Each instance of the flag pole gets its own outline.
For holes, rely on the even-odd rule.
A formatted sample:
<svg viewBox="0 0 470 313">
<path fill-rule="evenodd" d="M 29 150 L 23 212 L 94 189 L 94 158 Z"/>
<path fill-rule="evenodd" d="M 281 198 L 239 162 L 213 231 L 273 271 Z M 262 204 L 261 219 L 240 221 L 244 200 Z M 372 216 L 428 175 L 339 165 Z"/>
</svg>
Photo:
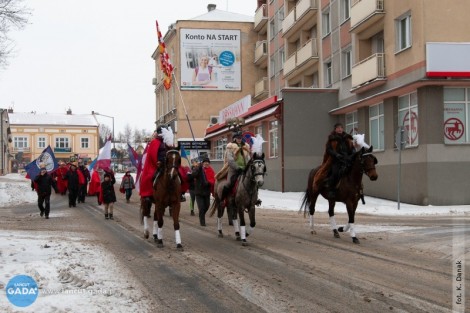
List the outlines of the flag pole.
<svg viewBox="0 0 470 313">
<path fill-rule="evenodd" d="M 173 74 L 173 79 L 176 85 L 180 98 L 184 111 L 186 117 L 192 137 L 194 142 L 196 142 L 193 130 L 192 131 L 192 126 L 189 119 L 185 104 L 183 99 L 182 94 L 180 89 L 175 75 L 173 71 L 172 76 Z M 199 152 L 197 146 L 196 147 L 197 156 L 199 157 Z"/>
</svg>

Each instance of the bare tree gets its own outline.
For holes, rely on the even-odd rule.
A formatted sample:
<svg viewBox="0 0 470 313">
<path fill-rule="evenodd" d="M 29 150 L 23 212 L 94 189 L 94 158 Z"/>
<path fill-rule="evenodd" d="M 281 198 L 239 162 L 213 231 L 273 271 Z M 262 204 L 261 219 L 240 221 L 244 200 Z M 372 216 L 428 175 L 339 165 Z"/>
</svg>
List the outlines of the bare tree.
<svg viewBox="0 0 470 313">
<path fill-rule="evenodd" d="M 106 125 L 104 124 L 100 124 L 99 127 L 99 139 L 100 143 L 99 146 L 100 148 L 103 147 L 110 135 L 111 136 L 112 136 L 112 132 L 110 128 Z M 114 141 L 114 138 L 113 139 Z"/>
<path fill-rule="evenodd" d="M 23 29 L 28 22 L 28 18 L 31 14 L 31 10 L 22 4 L 23 0 L 0 0 L 0 68 L 5 68 L 8 64 L 7 60 L 10 55 L 11 57 L 13 43 L 9 37 L 8 38 L 8 34 L 13 28 L 18 30 Z"/>
<path fill-rule="evenodd" d="M 124 132 L 123 137 L 124 142 L 128 143 L 132 143 L 133 141 L 132 129 L 131 128 L 129 124 L 126 124 L 124 128 Z"/>
</svg>

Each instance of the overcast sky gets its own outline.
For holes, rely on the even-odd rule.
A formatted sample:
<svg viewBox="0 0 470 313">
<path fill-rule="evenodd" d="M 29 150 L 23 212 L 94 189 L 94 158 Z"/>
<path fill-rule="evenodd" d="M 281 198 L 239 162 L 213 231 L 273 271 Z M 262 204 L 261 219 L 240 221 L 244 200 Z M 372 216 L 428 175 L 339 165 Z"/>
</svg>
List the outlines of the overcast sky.
<svg viewBox="0 0 470 313">
<path fill-rule="evenodd" d="M 215 3 L 218 9 L 254 16 L 257 0 L 141 0 L 137 1 L 109 0 L 24 0 L 24 4 L 33 10 L 30 22 L 23 31 L 9 33 L 15 44 L 15 55 L 9 59 L 10 65 L 5 69 L 0 69 L 0 108 L 14 107 L 15 112 L 64 113 L 69 107 L 75 114 L 88 114 L 93 111 L 114 117 L 116 135 L 123 130 L 127 123 L 133 128 L 151 130 L 155 127 L 155 100 L 154 87 L 151 83 L 154 76 L 154 64 L 151 56 L 157 45 L 155 19 L 159 22 L 163 36 L 171 23 L 205 14 L 209 3 Z M 99 121 L 112 127 L 112 119 L 100 116 Z"/>
</svg>

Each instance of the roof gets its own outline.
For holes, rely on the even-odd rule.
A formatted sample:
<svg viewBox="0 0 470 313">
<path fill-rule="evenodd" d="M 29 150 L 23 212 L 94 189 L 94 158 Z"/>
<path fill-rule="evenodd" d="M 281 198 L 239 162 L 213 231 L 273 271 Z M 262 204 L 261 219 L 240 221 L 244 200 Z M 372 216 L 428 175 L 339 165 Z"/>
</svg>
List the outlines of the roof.
<svg viewBox="0 0 470 313">
<path fill-rule="evenodd" d="M 216 21 L 237 22 L 254 22 L 254 14 L 251 16 L 231 12 L 222 10 L 215 9 L 206 13 L 191 19 L 189 20 L 196 21 Z"/>
<path fill-rule="evenodd" d="M 75 126 L 79 126 L 98 127 L 99 124 L 94 115 L 88 114 L 67 114 L 45 113 L 8 113 L 10 125 L 40 125 Z"/>
</svg>

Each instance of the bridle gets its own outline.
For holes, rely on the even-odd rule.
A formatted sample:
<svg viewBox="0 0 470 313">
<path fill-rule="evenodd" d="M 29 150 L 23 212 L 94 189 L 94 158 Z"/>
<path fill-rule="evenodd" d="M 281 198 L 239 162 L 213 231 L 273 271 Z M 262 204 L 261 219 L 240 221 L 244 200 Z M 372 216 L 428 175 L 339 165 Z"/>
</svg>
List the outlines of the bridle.
<svg viewBox="0 0 470 313">
<path fill-rule="evenodd" d="M 375 156 L 370 152 L 367 152 L 360 155 L 360 161 L 362 173 L 364 173 L 368 176 L 370 175 L 368 174 L 371 170 L 375 170 L 375 164 L 377 164 L 377 160 Z M 365 158 L 363 157 L 368 157 L 368 156 L 372 157 L 374 161 L 373 164 L 372 164 L 368 167 L 365 166 L 365 161 L 364 163 Z"/>
</svg>

